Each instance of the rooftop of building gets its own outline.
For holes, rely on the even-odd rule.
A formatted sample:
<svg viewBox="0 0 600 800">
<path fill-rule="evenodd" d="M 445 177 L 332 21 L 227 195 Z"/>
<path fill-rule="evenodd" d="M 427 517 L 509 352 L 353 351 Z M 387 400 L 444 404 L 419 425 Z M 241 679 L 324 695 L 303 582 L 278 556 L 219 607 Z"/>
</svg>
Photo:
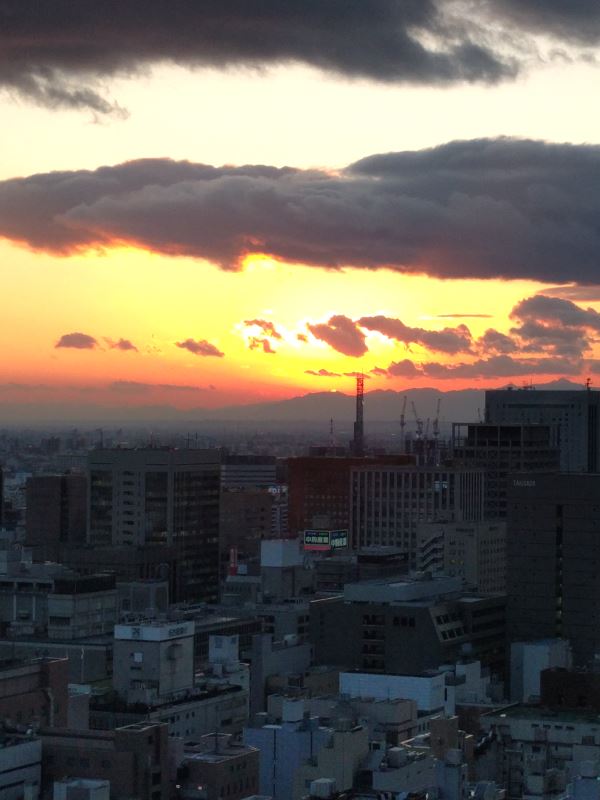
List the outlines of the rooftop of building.
<svg viewBox="0 0 600 800">
<path fill-rule="evenodd" d="M 256 748 L 234 739 L 229 734 L 208 734 L 197 740 L 184 742 L 184 759 L 212 763 L 219 763 L 259 752 Z"/>
<path fill-rule="evenodd" d="M 72 789 L 80 789 L 92 791 L 105 788 L 110 786 L 110 782 L 106 780 L 77 778 L 65 778 L 64 780 L 56 781 L 55 784 L 62 787 L 66 786 Z"/>
<path fill-rule="evenodd" d="M 210 688 L 198 687 L 183 691 L 179 695 L 169 698 L 160 698 L 154 703 L 130 703 L 122 697 L 111 692 L 103 694 L 92 695 L 90 706 L 95 711 L 128 714 L 146 714 L 154 710 L 206 701 L 227 694 L 237 694 L 244 691 L 243 686 L 226 684 L 216 684 L 212 683 Z"/>
<path fill-rule="evenodd" d="M 588 709 L 558 709 L 545 707 L 537 705 L 516 704 L 499 708 L 482 716 L 482 720 L 495 718 L 511 720 L 539 720 L 549 723 L 576 723 L 600 725 L 600 715 Z"/>
<path fill-rule="evenodd" d="M 441 576 L 433 576 L 428 572 L 400 578 L 396 576 L 369 580 L 346 584 L 344 588 L 344 600 L 349 601 L 380 603 L 410 603 L 428 601 L 444 596 L 456 595 L 462 590 L 462 583 L 460 578 Z"/>
<path fill-rule="evenodd" d="M 0 734 L 0 749 L 22 746 L 24 744 L 30 743 L 38 740 L 38 737 L 31 734 L 25 734 L 2 732 Z"/>
<path fill-rule="evenodd" d="M 166 723 L 147 721 L 139 721 L 125 726 L 121 726 L 111 730 L 100 730 L 96 729 L 78 730 L 70 728 L 60 728 L 56 727 L 46 728 L 41 728 L 39 732 L 40 738 L 51 739 L 57 739 L 74 740 L 78 743 L 82 741 L 94 741 L 106 743 L 110 743 L 114 742 L 117 733 L 122 732 L 144 733 L 153 731 L 158 726 L 166 725 Z"/>
</svg>

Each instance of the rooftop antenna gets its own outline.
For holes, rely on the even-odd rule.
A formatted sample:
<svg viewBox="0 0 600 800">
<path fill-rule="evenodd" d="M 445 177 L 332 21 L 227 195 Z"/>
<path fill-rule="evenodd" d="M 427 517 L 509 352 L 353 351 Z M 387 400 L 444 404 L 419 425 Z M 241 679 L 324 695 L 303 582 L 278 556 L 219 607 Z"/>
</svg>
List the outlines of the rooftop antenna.
<svg viewBox="0 0 600 800">
<path fill-rule="evenodd" d="M 590 377 L 588 377 L 585 382 L 585 387 L 588 392 L 591 390 L 591 386 L 592 382 Z"/>
<path fill-rule="evenodd" d="M 334 423 L 334 422 L 333 418 L 330 418 L 329 437 L 329 446 L 332 450 L 335 446 Z"/>
</svg>

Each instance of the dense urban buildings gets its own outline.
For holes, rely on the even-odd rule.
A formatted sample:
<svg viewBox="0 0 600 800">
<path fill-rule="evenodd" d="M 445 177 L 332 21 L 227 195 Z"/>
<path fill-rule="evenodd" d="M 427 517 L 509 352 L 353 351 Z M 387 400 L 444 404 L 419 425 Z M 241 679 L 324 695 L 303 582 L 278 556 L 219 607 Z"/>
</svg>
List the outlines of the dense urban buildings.
<svg viewBox="0 0 600 800">
<path fill-rule="evenodd" d="M 126 436 L 71 436 L 88 460 L 87 475 L 61 474 L 57 458 L 67 454 L 56 436 L 43 439 L 39 472 L 9 467 L 10 528 L 0 534 L 0 705 L 8 738 L 0 753 L 0 781 L 13 774 L 15 790 L 35 800 L 130 800 L 131 796 L 180 800 L 254 800 L 254 796 L 303 800 L 425 800 L 426 796 L 454 800 L 600 800 L 600 796 L 575 796 L 593 786 L 582 754 L 597 757 L 588 720 L 600 707 L 596 667 L 600 641 L 596 634 L 595 545 L 597 474 L 561 473 L 551 422 L 456 423 L 452 442 L 415 440 L 415 454 L 375 454 L 351 455 L 343 448 L 311 446 L 308 456 L 229 455 L 217 446 L 210 450 L 126 444 Z M 537 761 L 537 741 L 551 713 L 574 730 L 551 739 L 561 748 L 560 758 L 548 747 Z M 86 486 L 86 531 L 71 524 L 78 503 Z M 115 439 L 123 444 L 110 450 L 98 446 Z M 516 741 L 524 756 L 510 752 Z"/>
</svg>

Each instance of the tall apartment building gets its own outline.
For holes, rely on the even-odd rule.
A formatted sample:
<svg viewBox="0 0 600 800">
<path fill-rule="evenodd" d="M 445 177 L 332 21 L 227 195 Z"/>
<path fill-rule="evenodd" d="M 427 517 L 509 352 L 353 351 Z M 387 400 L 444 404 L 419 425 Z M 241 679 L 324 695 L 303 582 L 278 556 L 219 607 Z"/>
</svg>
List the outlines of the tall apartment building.
<svg viewBox="0 0 600 800">
<path fill-rule="evenodd" d="M 87 488 L 85 476 L 79 475 L 41 475 L 28 478 L 26 485 L 26 545 L 33 549 L 35 560 L 46 560 L 61 561 L 61 546 L 85 543 L 86 533 L 86 500 Z"/>
<path fill-rule="evenodd" d="M 525 424 L 550 425 L 552 434 L 552 444 L 560 450 L 560 471 L 575 472 L 597 472 L 600 468 L 600 392 L 589 390 L 559 390 L 505 389 L 486 391 L 485 406 L 485 422 L 493 424 L 521 423 Z"/>
<path fill-rule="evenodd" d="M 351 471 L 352 502 L 351 513 L 351 534 L 353 546 L 359 548 L 374 546 L 394 546 L 406 553 L 411 564 L 416 566 L 417 538 L 417 524 L 423 522 L 434 522 L 440 519 L 452 519 L 458 521 L 477 521 L 483 519 L 484 476 L 481 470 L 407 466 L 389 466 L 388 465 L 354 466 Z"/>
<path fill-rule="evenodd" d="M 600 475 L 572 474 L 544 475 L 524 474 L 513 476 L 510 483 L 507 523 L 507 618 L 508 636 L 511 641 L 523 641 L 547 638 L 563 638 L 571 641 L 574 663 L 578 666 L 591 666 L 600 650 Z"/>
<path fill-rule="evenodd" d="M 417 570 L 461 578 L 465 586 L 472 590 L 486 594 L 506 592 L 506 525 L 504 520 L 493 520 L 470 523 L 444 522 L 418 524 L 417 531 Z"/>
<path fill-rule="evenodd" d="M 485 475 L 484 502 L 484 513 L 485 519 L 505 518 L 506 514 L 506 502 L 508 475 L 513 472 L 557 472 L 560 466 L 558 448 L 552 444 L 552 431 L 549 425 L 513 424 L 470 424 L 454 423 L 452 431 L 452 453 L 455 463 L 467 467 L 481 469 Z"/>
<path fill-rule="evenodd" d="M 218 593 L 220 453 L 209 450 L 127 449 L 97 450 L 90 453 L 88 463 L 89 488 L 87 542 L 94 547 L 126 546 L 136 548 L 152 545 L 171 545 L 175 547 L 177 575 L 172 583 L 175 601 L 184 600 L 214 602 Z"/>
</svg>

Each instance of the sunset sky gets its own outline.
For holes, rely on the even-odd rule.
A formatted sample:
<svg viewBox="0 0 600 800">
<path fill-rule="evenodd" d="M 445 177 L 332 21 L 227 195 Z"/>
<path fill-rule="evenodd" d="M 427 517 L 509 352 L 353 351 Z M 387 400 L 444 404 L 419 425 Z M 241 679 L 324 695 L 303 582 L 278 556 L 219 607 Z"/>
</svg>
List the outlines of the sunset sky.
<svg viewBox="0 0 600 800">
<path fill-rule="evenodd" d="M 210 407 L 286 398 L 312 391 L 353 391 L 353 373 L 364 371 L 369 389 L 435 386 L 444 389 L 542 382 L 561 377 L 600 384 L 600 151 L 597 100 L 600 88 L 600 6 L 591 0 L 282 0 L 81 2 L 8 0 L 0 8 L 0 95 L 3 145 L 0 152 L 0 253 L 2 268 L 2 324 L 0 328 L 0 403 L 167 404 L 181 408 Z"/>
</svg>

